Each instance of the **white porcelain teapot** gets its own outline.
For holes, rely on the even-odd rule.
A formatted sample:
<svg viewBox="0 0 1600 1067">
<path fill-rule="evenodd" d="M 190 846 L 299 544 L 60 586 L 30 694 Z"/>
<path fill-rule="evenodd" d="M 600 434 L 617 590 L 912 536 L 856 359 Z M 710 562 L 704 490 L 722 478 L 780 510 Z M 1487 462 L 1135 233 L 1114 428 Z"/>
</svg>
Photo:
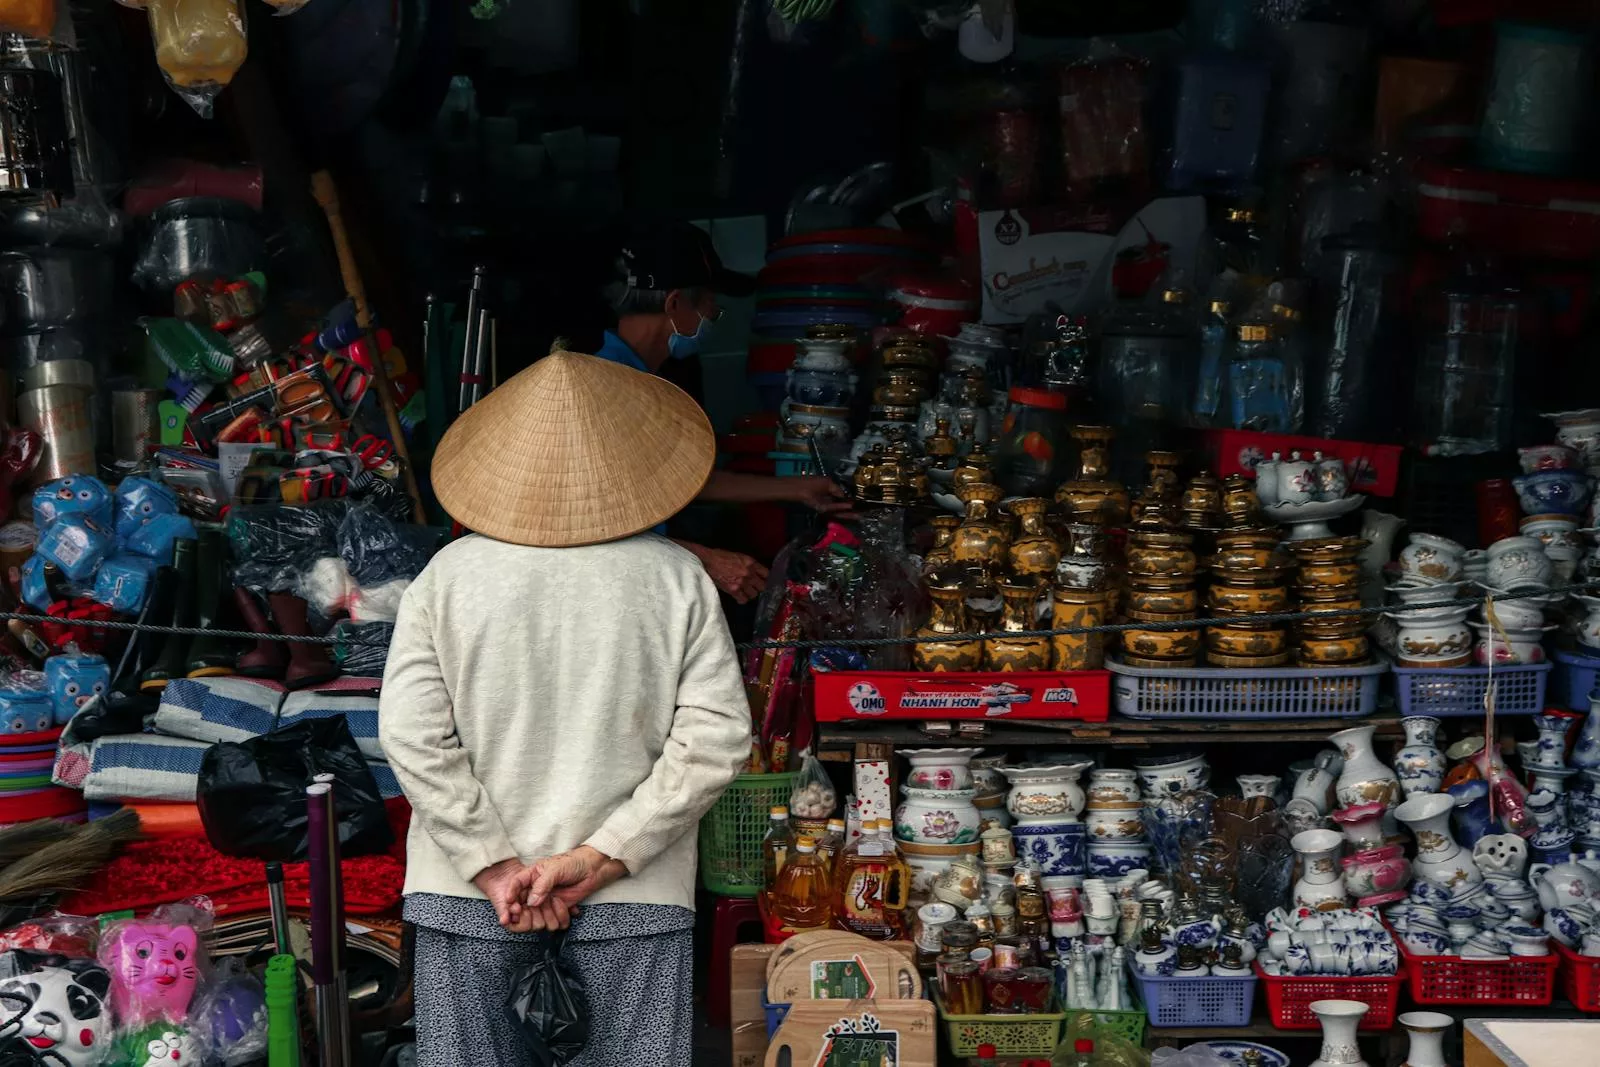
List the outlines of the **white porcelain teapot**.
<svg viewBox="0 0 1600 1067">
<path fill-rule="evenodd" d="M 1574 861 L 1553 866 L 1542 862 L 1529 866 L 1528 879 L 1539 895 L 1541 906 L 1547 911 L 1557 908 L 1567 908 L 1580 903 L 1594 905 L 1600 901 L 1600 874 Z"/>
</svg>

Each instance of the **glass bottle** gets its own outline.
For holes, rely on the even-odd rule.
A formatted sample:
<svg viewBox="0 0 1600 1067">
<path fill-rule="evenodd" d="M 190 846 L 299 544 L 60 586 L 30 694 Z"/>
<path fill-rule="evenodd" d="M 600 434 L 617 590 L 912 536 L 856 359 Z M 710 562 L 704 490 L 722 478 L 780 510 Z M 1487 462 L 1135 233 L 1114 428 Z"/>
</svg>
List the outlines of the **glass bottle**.
<svg viewBox="0 0 1600 1067">
<path fill-rule="evenodd" d="M 1234 331 L 1235 338 L 1227 366 L 1228 423 L 1232 428 L 1267 432 L 1292 433 L 1289 372 L 1271 324 L 1265 321 L 1255 320 L 1239 324 Z"/>
<path fill-rule="evenodd" d="M 1114 312 L 1105 325 L 1101 345 L 1101 385 L 1099 394 L 1107 420 L 1117 426 L 1136 421 L 1160 424 L 1180 421 L 1191 400 L 1187 394 L 1194 379 L 1193 358 L 1197 345 L 1188 289 L 1175 286 L 1162 290 L 1154 303 L 1129 305 Z"/>
<path fill-rule="evenodd" d="M 1219 417 L 1229 341 L 1228 321 L 1231 305 L 1227 300 L 1212 300 L 1201 319 L 1199 335 L 1199 368 L 1193 410 L 1193 423 L 1200 427 L 1211 427 L 1220 425 Z"/>
<path fill-rule="evenodd" d="M 1466 278 L 1453 282 L 1425 304 L 1428 332 L 1417 369 L 1411 424 L 1414 442 L 1425 454 L 1437 456 L 1474 455 L 1503 450 L 1509 446 L 1512 426 L 1513 383 L 1520 349 L 1525 343 L 1529 309 L 1520 292 L 1485 278 Z"/>
<path fill-rule="evenodd" d="M 1009 393 L 1009 405 L 999 435 L 996 458 L 996 475 L 1009 496 L 1031 497 L 1052 493 L 1066 473 L 1060 459 L 1068 448 L 1067 397 L 1063 394 L 1035 388 L 1014 387 Z"/>
<path fill-rule="evenodd" d="M 818 853 L 815 839 L 803 835 L 796 841 L 794 852 L 782 869 L 770 901 L 771 911 L 786 928 L 798 931 L 827 928 L 832 921 L 832 891 L 827 864 Z"/>
<path fill-rule="evenodd" d="M 774 806 L 769 809 L 769 826 L 762 843 L 764 888 L 770 893 L 777 884 L 780 873 L 787 860 L 791 839 L 787 806 Z"/>
</svg>

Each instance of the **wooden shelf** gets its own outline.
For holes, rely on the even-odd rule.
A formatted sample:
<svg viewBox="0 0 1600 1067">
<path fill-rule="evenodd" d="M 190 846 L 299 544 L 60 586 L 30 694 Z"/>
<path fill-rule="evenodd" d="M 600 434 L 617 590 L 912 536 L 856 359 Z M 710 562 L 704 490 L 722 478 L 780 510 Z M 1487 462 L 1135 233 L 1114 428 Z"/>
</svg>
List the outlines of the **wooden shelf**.
<svg viewBox="0 0 1600 1067">
<path fill-rule="evenodd" d="M 822 746 L 847 747 L 862 743 L 897 745 L 1070 746 L 1127 748 L 1227 743 L 1241 744 L 1256 743 L 1316 742 L 1353 725 L 1376 724 L 1378 739 L 1398 739 L 1404 736 L 1399 717 L 1389 712 L 1361 718 L 1289 718 L 1239 721 L 1201 720 L 1146 721 L 1113 716 L 1105 723 L 1058 721 L 986 723 L 982 738 L 957 734 L 949 737 L 932 736 L 917 722 L 872 722 L 818 725 L 819 740 Z"/>
</svg>

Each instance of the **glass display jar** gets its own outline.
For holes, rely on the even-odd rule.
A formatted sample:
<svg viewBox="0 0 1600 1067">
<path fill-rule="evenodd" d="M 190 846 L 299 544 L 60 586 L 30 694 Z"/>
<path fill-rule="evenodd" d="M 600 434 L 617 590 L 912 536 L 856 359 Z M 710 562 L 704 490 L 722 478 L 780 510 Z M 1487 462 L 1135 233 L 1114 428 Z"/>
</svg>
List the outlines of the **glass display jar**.
<svg viewBox="0 0 1600 1067">
<path fill-rule="evenodd" d="M 1186 289 L 1167 289 L 1161 293 L 1159 305 L 1120 309 L 1107 322 L 1102 335 L 1100 401 L 1108 421 L 1115 425 L 1135 420 L 1159 423 L 1179 423 L 1188 407 L 1196 344 Z"/>
<path fill-rule="evenodd" d="M 1009 495 L 1026 497 L 1047 496 L 1058 486 L 1065 472 L 1061 468 L 1060 460 L 1069 440 L 1066 395 L 1038 389 L 1012 388 L 1009 394 L 1010 404 L 997 441 L 996 463 L 998 481 Z"/>
<path fill-rule="evenodd" d="M 1466 279 L 1447 286 L 1427 306 L 1427 329 L 1414 387 L 1411 424 L 1414 444 L 1430 456 L 1476 455 L 1504 450 L 1511 445 L 1513 383 L 1519 352 L 1528 326 L 1529 307 L 1520 291 L 1485 279 Z"/>
</svg>

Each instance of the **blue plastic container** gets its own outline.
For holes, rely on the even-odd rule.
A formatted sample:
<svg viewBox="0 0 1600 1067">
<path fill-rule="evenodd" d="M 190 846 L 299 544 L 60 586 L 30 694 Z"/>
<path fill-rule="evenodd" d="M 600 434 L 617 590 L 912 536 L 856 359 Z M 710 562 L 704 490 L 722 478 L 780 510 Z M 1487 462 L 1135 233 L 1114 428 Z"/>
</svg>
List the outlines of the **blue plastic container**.
<svg viewBox="0 0 1600 1067">
<path fill-rule="evenodd" d="M 1135 719 L 1183 719 L 1244 720 L 1274 718 L 1341 718 L 1366 716 L 1375 711 L 1380 677 L 1390 669 L 1387 661 L 1380 658 L 1365 666 L 1342 668 L 1278 668 L 1254 670 L 1231 668 L 1143 668 L 1126 665 L 1108 656 L 1105 667 L 1112 672 L 1116 713 Z"/>
<path fill-rule="evenodd" d="M 1553 668 L 1548 689 L 1548 699 L 1554 706 L 1577 711 L 1588 711 L 1590 707 L 1590 694 L 1600 682 L 1600 656 L 1558 649 L 1552 652 Z"/>
<path fill-rule="evenodd" d="M 1484 714 L 1484 697 L 1490 685 L 1490 669 L 1485 667 L 1466 667 L 1439 669 L 1393 667 L 1399 715 L 1422 715 L 1440 717 L 1480 716 Z M 1494 667 L 1493 679 L 1496 690 L 1495 707 L 1497 715 L 1531 715 L 1544 711 L 1546 685 L 1554 663 Z"/>
<path fill-rule="evenodd" d="M 1133 979 L 1138 983 L 1150 1025 L 1154 1027 L 1240 1027 L 1251 1023 L 1257 979 L 1253 974 L 1247 977 L 1155 978 L 1138 975 L 1130 970 Z"/>
</svg>

